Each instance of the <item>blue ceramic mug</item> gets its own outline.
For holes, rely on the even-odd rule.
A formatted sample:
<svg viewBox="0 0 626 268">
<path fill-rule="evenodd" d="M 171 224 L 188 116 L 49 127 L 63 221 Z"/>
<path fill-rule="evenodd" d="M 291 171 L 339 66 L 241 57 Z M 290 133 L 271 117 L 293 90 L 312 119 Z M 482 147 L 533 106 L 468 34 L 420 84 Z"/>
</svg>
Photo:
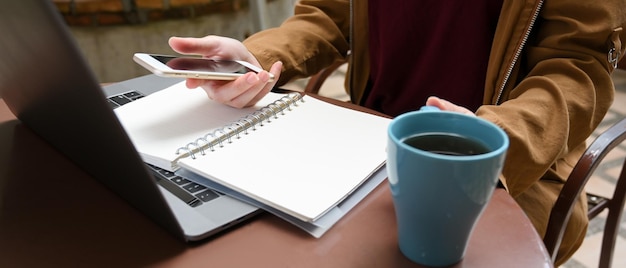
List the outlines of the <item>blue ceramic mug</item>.
<svg viewBox="0 0 626 268">
<path fill-rule="evenodd" d="M 509 143 L 507 134 L 497 125 L 475 116 L 439 110 L 433 107 L 426 107 L 421 110 L 405 113 L 393 119 L 388 128 L 387 166 L 390 185 L 397 219 L 399 248 L 406 257 L 417 263 L 430 266 L 446 266 L 459 262 L 464 256 L 469 238 L 476 222 L 492 195 L 498 181 Z"/>
</svg>

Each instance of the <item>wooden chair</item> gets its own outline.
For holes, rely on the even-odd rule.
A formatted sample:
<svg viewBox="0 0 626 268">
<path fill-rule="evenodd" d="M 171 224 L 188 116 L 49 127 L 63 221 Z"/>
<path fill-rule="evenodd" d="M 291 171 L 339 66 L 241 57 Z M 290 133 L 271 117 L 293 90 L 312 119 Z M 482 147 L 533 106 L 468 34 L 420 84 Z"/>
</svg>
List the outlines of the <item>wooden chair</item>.
<svg viewBox="0 0 626 268">
<path fill-rule="evenodd" d="M 588 180 L 607 154 L 626 139 L 626 117 L 602 133 L 591 143 L 574 168 L 563 188 L 551 212 L 546 234 L 543 240 L 554 262 L 566 228 L 566 224 L 570 218 L 573 206 L 579 196 L 583 191 Z M 615 245 L 626 196 L 626 159 L 625 159 L 611 198 L 594 195 L 587 193 L 588 203 L 588 216 L 591 220 L 604 210 L 608 208 L 608 215 L 604 227 L 599 267 L 611 267 Z"/>
<path fill-rule="evenodd" d="M 321 87 L 327 78 L 335 71 L 346 62 L 342 61 L 338 61 L 327 67 L 323 69 L 314 75 L 310 77 L 305 87 L 304 92 L 309 93 L 318 94 Z"/>
</svg>

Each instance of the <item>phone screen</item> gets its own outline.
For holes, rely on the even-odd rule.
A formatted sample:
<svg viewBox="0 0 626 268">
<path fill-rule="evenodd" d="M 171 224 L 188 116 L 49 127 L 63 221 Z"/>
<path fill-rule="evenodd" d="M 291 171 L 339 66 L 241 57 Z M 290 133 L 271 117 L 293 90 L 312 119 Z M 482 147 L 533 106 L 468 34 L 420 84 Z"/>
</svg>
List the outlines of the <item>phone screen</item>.
<svg viewBox="0 0 626 268">
<path fill-rule="evenodd" d="M 244 74 L 248 72 L 254 72 L 254 70 L 250 69 L 243 65 L 235 61 L 223 60 L 218 60 L 202 58 L 182 57 L 156 55 L 152 55 L 152 57 L 169 67 L 176 70 L 196 71 L 203 72 L 210 72 L 233 73 Z"/>
</svg>

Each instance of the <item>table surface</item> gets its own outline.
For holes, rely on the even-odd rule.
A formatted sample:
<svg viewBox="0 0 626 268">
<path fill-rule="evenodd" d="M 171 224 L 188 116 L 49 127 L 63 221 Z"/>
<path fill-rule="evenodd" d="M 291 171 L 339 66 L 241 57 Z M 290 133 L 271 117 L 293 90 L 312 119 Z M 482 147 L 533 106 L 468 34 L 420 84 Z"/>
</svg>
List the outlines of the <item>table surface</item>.
<svg viewBox="0 0 626 268">
<path fill-rule="evenodd" d="M 397 245 L 396 224 L 391 196 L 386 182 L 382 184 L 323 237 L 316 239 L 293 226 L 268 213 L 264 213 L 223 233 L 201 242 L 186 244 L 178 240 L 149 220 L 56 151 L 16 119 L 0 98 L 0 267 L 173 267 L 417 267 L 421 267 L 407 260 L 400 252 Z M 542 241 L 521 209 L 504 190 L 497 189 L 473 232 L 465 259 L 452 267 L 553 267 Z"/>
</svg>

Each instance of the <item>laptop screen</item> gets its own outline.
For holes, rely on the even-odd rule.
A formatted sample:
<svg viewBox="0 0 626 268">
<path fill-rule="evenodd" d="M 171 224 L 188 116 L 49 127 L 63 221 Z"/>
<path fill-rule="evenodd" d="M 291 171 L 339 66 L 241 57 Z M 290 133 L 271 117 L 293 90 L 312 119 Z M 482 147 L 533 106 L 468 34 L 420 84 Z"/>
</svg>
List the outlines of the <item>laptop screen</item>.
<svg viewBox="0 0 626 268">
<path fill-rule="evenodd" d="M 0 32 L 3 36 L 0 40 L 0 50 L 3 54 L 0 63 L 0 95 L 14 114 L 28 127 L 84 170 L 162 226 L 179 237 L 183 237 L 181 229 L 164 199 L 106 100 L 96 79 L 86 63 L 52 1 L 32 0 L 19 1 L 0 1 Z"/>
</svg>

